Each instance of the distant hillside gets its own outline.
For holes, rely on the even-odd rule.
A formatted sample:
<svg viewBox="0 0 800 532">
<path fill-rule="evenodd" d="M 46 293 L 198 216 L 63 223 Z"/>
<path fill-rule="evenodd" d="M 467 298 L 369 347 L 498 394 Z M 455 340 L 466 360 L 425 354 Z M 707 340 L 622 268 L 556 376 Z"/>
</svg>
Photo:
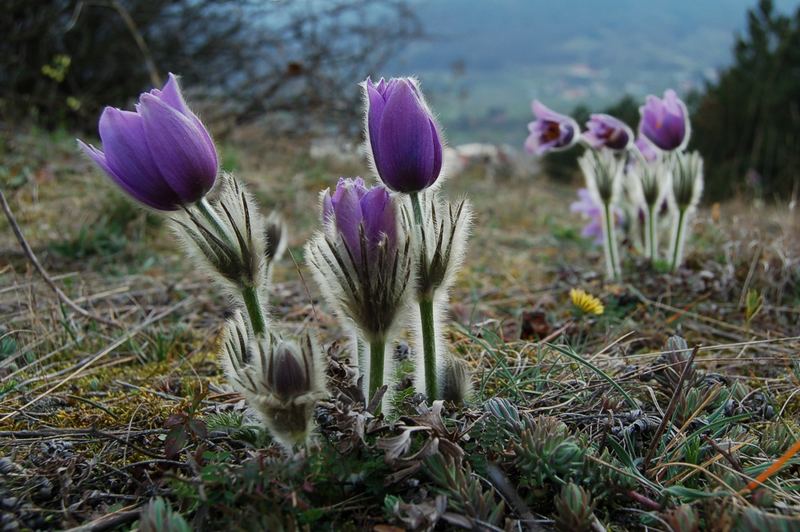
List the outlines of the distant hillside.
<svg viewBox="0 0 800 532">
<path fill-rule="evenodd" d="M 585 0 L 411 0 L 432 39 L 410 45 L 386 69 L 387 73 L 416 73 L 433 96 L 444 123 L 453 138 L 520 143 L 529 114 L 529 101 L 536 96 L 566 111 L 581 102 L 598 107 L 616 100 L 625 92 L 639 97 L 669 87 L 684 91 L 715 75 L 715 68 L 730 61 L 734 32 L 744 27 L 746 11 L 755 0 L 621 0 L 607 1 Z M 776 0 L 777 7 L 784 12 L 798 5 L 798 0 Z"/>
</svg>

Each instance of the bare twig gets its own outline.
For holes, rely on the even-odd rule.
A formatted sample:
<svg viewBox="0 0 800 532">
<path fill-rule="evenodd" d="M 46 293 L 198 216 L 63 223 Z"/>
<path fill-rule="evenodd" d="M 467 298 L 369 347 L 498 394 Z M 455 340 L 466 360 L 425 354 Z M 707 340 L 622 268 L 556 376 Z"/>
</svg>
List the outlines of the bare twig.
<svg viewBox="0 0 800 532">
<path fill-rule="evenodd" d="M 695 346 L 686 362 L 672 397 L 663 417 L 658 427 L 649 447 L 643 463 L 643 469 L 647 470 L 650 461 L 658 445 L 658 443 L 666 427 L 671 421 L 672 416 L 680 400 L 681 395 L 684 382 L 687 376 L 691 371 L 694 359 L 699 349 L 699 346 Z"/>
<path fill-rule="evenodd" d="M 92 320 L 114 327 L 119 327 L 119 324 L 93 314 L 78 305 L 67 296 L 55 283 L 41 264 L 30 246 L 26 240 L 13 214 L 2 190 L 0 188 L 0 203 L 7 219 L 17 239 L 25 254 L 34 267 L 47 284 L 56 294 L 60 301 L 73 310 L 83 316 Z"/>
</svg>

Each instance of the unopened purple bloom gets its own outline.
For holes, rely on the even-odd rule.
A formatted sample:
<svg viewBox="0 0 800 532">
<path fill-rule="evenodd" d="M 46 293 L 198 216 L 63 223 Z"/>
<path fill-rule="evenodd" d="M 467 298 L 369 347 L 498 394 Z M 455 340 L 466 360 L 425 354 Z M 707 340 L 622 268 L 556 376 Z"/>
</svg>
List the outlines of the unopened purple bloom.
<svg viewBox="0 0 800 532">
<path fill-rule="evenodd" d="M 665 151 L 671 151 L 685 147 L 688 142 L 690 131 L 688 112 L 686 106 L 678 97 L 674 90 L 665 91 L 663 100 L 651 95 L 647 97 L 645 105 L 640 108 L 641 119 L 639 127 L 641 134 L 653 143 L 658 148 Z"/>
<path fill-rule="evenodd" d="M 367 134 L 374 166 L 384 184 L 391 190 L 406 193 L 420 192 L 434 184 L 440 175 L 442 164 L 442 146 L 439 131 L 415 80 L 411 78 L 393 78 L 387 81 L 382 78 L 376 85 L 370 78 L 363 83 L 367 101 Z"/>
<path fill-rule="evenodd" d="M 268 372 L 269 385 L 275 394 L 282 399 L 287 399 L 299 396 L 309 391 L 310 385 L 310 377 L 309 372 L 311 368 L 307 367 L 308 362 L 293 344 L 281 340 L 278 345 L 271 351 Z"/>
<path fill-rule="evenodd" d="M 162 90 L 154 89 L 141 95 L 135 113 L 106 106 L 100 118 L 99 133 L 102 143 L 102 151 L 79 140 L 79 146 L 88 155 L 128 194 L 142 203 L 155 209 L 170 211 L 199 200 L 214 186 L 218 168 L 217 152 L 209 133 L 194 113 L 186 106 L 175 76 L 169 73 L 169 78 Z"/>
<path fill-rule="evenodd" d="M 633 133 L 625 123 L 615 117 L 605 114 L 592 114 L 586 125 L 588 129 L 583 136 L 587 143 L 594 149 L 606 148 L 617 151 L 621 151 L 627 149 L 633 137 Z"/>
<path fill-rule="evenodd" d="M 538 100 L 533 100 L 532 109 L 536 119 L 528 125 L 530 133 L 525 142 L 525 147 L 528 152 L 541 155 L 550 151 L 558 151 L 567 149 L 574 145 L 578 138 L 580 130 L 574 119 L 551 110 Z"/>
<path fill-rule="evenodd" d="M 349 179 L 341 177 L 332 196 L 328 189 L 323 196 L 323 219 L 329 229 L 338 232 L 356 264 L 361 264 L 363 242 L 367 245 L 366 253 L 368 258 L 373 259 L 379 248 L 384 246 L 388 252 L 395 249 L 397 234 L 395 209 L 388 192 L 383 186 L 377 186 L 367 189 L 362 178 Z"/>
<path fill-rule="evenodd" d="M 649 141 L 646 138 L 639 136 L 634 143 L 636 148 L 643 158 L 647 163 L 652 163 L 657 161 L 659 157 L 659 153 L 657 148 Z"/>
<path fill-rule="evenodd" d="M 583 228 L 581 232 L 582 237 L 590 239 L 596 244 L 602 244 L 604 239 L 602 223 L 602 212 L 600 204 L 596 203 L 590 192 L 587 188 L 580 188 L 577 192 L 579 200 L 570 203 L 570 212 L 582 214 L 580 215 L 589 222 Z M 619 226 L 622 218 L 618 208 L 613 208 L 615 226 Z"/>
</svg>

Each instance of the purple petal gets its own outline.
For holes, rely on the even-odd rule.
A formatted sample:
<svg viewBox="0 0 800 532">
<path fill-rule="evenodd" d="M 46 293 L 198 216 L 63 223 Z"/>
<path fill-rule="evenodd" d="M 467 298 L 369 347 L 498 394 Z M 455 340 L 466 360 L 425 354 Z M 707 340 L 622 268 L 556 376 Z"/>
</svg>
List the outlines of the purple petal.
<svg viewBox="0 0 800 532">
<path fill-rule="evenodd" d="M 393 247 L 396 240 L 396 224 L 393 204 L 387 191 L 384 187 L 378 186 L 371 189 L 362 199 L 360 204 L 363 215 L 365 234 L 369 243 L 371 253 L 375 251 L 376 246 L 382 241 L 385 235 L 387 246 Z"/>
<path fill-rule="evenodd" d="M 570 118 L 565 115 L 556 112 L 546 106 L 538 100 L 534 100 L 532 103 L 532 109 L 533 113 L 538 119 L 548 120 L 560 122 Z"/>
<path fill-rule="evenodd" d="M 351 181 L 343 182 L 341 181 L 332 199 L 336 226 L 341 236 L 357 263 L 360 259 L 361 248 L 360 243 L 360 227 L 363 217 L 360 204 L 361 197 L 355 184 Z"/>
<path fill-rule="evenodd" d="M 206 143 L 210 151 L 214 153 L 215 167 L 218 166 L 216 148 L 208 131 L 198 117 L 190 110 L 186 104 L 179 86 L 177 77 L 173 74 L 169 73 L 167 82 L 159 94 L 160 99 L 172 107 L 191 120 L 203 136 Z M 151 94 L 157 92 L 155 89 Z"/>
<path fill-rule="evenodd" d="M 198 201 L 213 187 L 217 172 L 217 159 L 215 150 L 210 149 L 206 138 L 195 122 L 162 100 L 149 94 L 144 94 L 141 99 L 141 111 L 148 146 L 155 162 L 164 178 L 186 203 Z"/>
<path fill-rule="evenodd" d="M 430 181 L 434 167 L 434 142 L 430 125 L 430 118 L 408 82 L 399 82 L 387 101 L 380 122 L 378 139 L 380 158 L 379 173 L 385 184 L 394 190 L 401 192 L 416 192 L 424 189 Z"/>
<path fill-rule="evenodd" d="M 369 79 L 366 88 L 368 106 L 367 113 L 367 125 L 369 140 L 375 166 L 379 169 L 380 160 L 378 136 L 378 132 L 381 119 L 386 104 L 383 97 L 373 85 Z"/>
<path fill-rule="evenodd" d="M 179 195 L 164 179 L 151 155 L 145 137 L 143 118 L 135 113 L 107 107 L 101 115 L 99 123 L 99 133 L 104 149 L 104 162 L 100 162 L 99 151 L 95 149 L 87 153 L 128 193 L 140 202 L 159 210 L 175 210 L 181 202 Z"/>
<path fill-rule="evenodd" d="M 434 166 L 428 186 L 430 186 L 434 184 L 440 175 L 443 162 L 443 152 L 440 137 L 434 121 L 430 120 L 431 133 L 434 143 L 433 149 L 434 157 Z"/>
</svg>

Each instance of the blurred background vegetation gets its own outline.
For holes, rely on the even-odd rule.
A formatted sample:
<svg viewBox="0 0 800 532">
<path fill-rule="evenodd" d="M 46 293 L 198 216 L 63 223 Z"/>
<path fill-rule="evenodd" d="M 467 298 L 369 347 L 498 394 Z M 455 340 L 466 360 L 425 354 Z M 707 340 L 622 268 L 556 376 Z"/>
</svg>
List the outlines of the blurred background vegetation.
<svg viewBox="0 0 800 532">
<path fill-rule="evenodd" d="M 693 119 L 692 146 L 706 157 L 707 200 L 718 200 L 737 195 L 755 195 L 768 199 L 796 198 L 800 184 L 800 6 L 792 0 L 739 0 L 718 4 L 681 0 L 665 3 L 615 2 L 601 13 L 594 2 L 559 3 L 516 0 L 478 1 L 356 0 L 161 0 L 4 0 L 0 22 L 0 121 L 4 135 L 23 124 L 93 133 L 102 106 L 130 106 L 137 93 L 161 83 L 169 70 L 182 76 L 190 98 L 219 140 L 250 126 L 262 136 L 343 136 L 354 140 L 360 135 L 359 92 L 354 84 L 368 75 L 419 73 L 452 142 L 510 143 L 517 150 L 525 138 L 530 99 L 536 96 L 584 121 L 593 110 L 615 114 L 635 128 L 643 96 L 674 86 L 688 101 Z M 543 170 L 554 179 L 574 178 L 576 152 L 548 156 Z"/>
</svg>

